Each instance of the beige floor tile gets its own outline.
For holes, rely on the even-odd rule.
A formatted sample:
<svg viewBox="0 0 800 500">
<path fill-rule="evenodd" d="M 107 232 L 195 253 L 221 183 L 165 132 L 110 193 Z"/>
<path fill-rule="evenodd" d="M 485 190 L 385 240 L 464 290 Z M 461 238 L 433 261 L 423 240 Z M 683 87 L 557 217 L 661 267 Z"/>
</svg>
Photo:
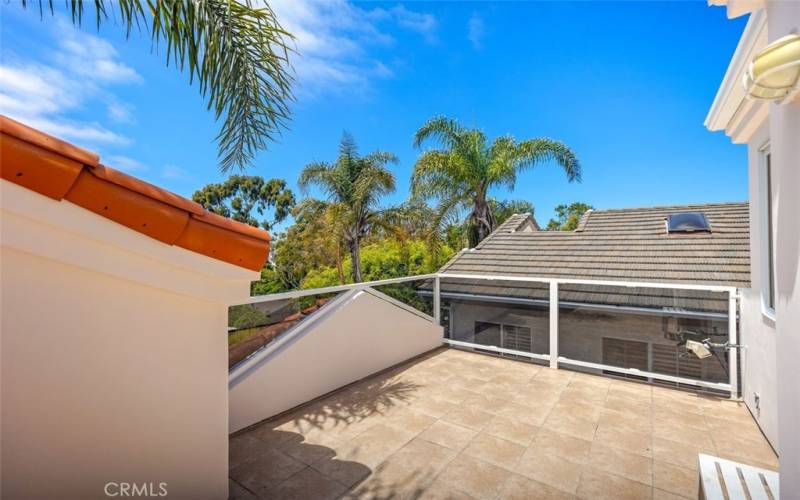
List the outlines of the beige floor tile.
<svg viewBox="0 0 800 500">
<path fill-rule="evenodd" d="M 350 492 L 350 496 L 358 498 L 416 498 L 431 486 L 439 472 L 456 456 L 456 452 L 432 443 L 419 439 L 414 439 L 400 450 L 388 458 L 377 467 L 368 478 L 356 485 Z"/>
<path fill-rule="evenodd" d="M 649 401 L 649 399 L 646 400 L 628 397 L 628 395 L 622 396 L 615 394 L 609 394 L 604 403 L 604 407 L 622 413 L 632 413 L 644 416 L 650 416 L 652 413 L 652 406 Z"/>
<path fill-rule="evenodd" d="M 597 422 L 604 411 L 602 400 L 596 403 L 590 403 L 585 400 L 579 400 L 567 398 L 565 400 L 566 390 L 562 395 L 562 397 L 552 410 L 550 415 L 561 416 L 569 415 L 592 421 Z"/>
<path fill-rule="evenodd" d="M 270 449 L 266 452 L 260 454 L 254 458 L 244 462 L 230 470 L 230 477 L 241 485 L 257 495 L 262 496 L 268 491 L 284 480 L 290 477 L 307 466 L 275 449 Z"/>
<path fill-rule="evenodd" d="M 648 500 L 652 498 L 652 487 L 620 476 L 589 467 L 583 473 L 580 480 L 580 484 L 577 493 L 578 497 L 585 500 Z"/>
<path fill-rule="evenodd" d="M 228 500 L 256 500 L 258 497 L 234 481 L 229 479 L 229 489 Z"/>
<path fill-rule="evenodd" d="M 421 433 L 436 421 L 436 418 L 426 414 L 417 411 L 412 408 L 406 408 L 387 416 L 382 423 L 397 428 L 402 429 L 415 434 Z"/>
<path fill-rule="evenodd" d="M 592 443 L 591 441 L 579 438 L 547 429 L 542 429 L 537 435 L 533 443 L 530 447 L 535 449 L 540 453 L 556 455 L 578 464 L 584 464 L 588 458 Z"/>
<path fill-rule="evenodd" d="M 778 458 L 770 446 L 764 440 L 758 441 L 737 439 L 733 436 L 722 438 L 715 438 L 716 450 L 719 457 L 759 467 L 773 470 L 777 470 L 779 465 Z"/>
<path fill-rule="evenodd" d="M 535 446 L 531 446 L 522 456 L 515 471 L 529 478 L 546 484 L 567 493 L 573 494 L 577 490 L 583 466 L 551 453 L 538 450 Z"/>
<path fill-rule="evenodd" d="M 610 447 L 594 442 L 591 449 L 589 459 L 589 463 L 593 468 L 615 474 L 644 484 L 651 485 L 653 475 L 652 462 L 651 458 L 639 455 L 615 448 Z"/>
<path fill-rule="evenodd" d="M 335 435 L 332 431 L 316 436 L 299 440 L 293 439 L 282 443 L 279 449 L 287 455 L 307 465 L 309 465 L 323 458 L 333 458 L 336 454 L 336 446 L 342 442 L 335 439 Z M 327 438 L 324 443 L 320 442 L 315 442 L 315 437 L 320 438 Z"/>
<path fill-rule="evenodd" d="M 682 443 L 659 437 L 653 437 L 653 456 L 654 460 L 667 463 L 694 470 L 698 469 L 698 454 L 703 453 L 715 456 L 717 451 L 713 448 L 705 448 L 691 444 Z"/>
<path fill-rule="evenodd" d="M 260 440 L 250 433 L 245 433 L 229 439 L 229 468 L 233 468 L 266 452 L 274 447 Z"/>
<path fill-rule="evenodd" d="M 325 476 L 313 468 L 307 467 L 274 487 L 270 488 L 263 496 L 269 498 L 273 498 L 285 500 L 306 500 L 312 498 L 316 500 L 325 500 L 337 498 L 346 490 L 345 486 L 338 482 Z"/>
<path fill-rule="evenodd" d="M 653 431 L 653 421 L 649 415 L 644 415 L 632 412 L 619 412 L 605 408 L 597 423 L 609 426 L 613 426 L 622 427 L 649 433 Z"/>
<path fill-rule="evenodd" d="M 521 456 L 525 452 L 526 448 L 518 444 L 484 433 L 479 433 L 467 446 L 462 453 L 474 458 L 485 461 L 509 470 L 514 470 Z"/>
<path fill-rule="evenodd" d="M 655 488 L 653 490 L 653 500 L 685 500 L 685 497 L 680 496 L 673 493 L 668 492 Z"/>
<path fill-rule="evenodd" d="M 519 474 L 513 474 L 508 480 L 497 498 L 507 500 L 570 500 L 575 498 L 574 495 L 567 493 L 540 482 L 525 477 Z"/>
<path fill-rule="evenodd" d="M 472 500 L 476 498 L 460 490 L 451 484 L 443 480 L 438 479 L 430 486 L 424 489 L 415 500 Z"/>
<path fill-rule="evenodd" d="M 555 415 L 552 413 L 548 417 L 543 426 L 545 428 L 553 431 L 562 433 L 589 440 L 593 440 L 597 424 L 595 421 L 570 414 L 563 414 Z"/>
<path fill-rule="evenodd" d="M 283 443 L 294 438 L 298 438 L 302 435 L 292 432 L 284 431 L 274 428 L 274 426 L 270 424 L 265 424 L 250 431 L 249 434 L 255 437 L 269 445 L 275 447 L 279 447 Z"/>
<path fill-rule="evenodd" d="M 550 412 L 549 408 L 540 406 L 530 406 L 514 402 L 510 402 L 496 411 L 497 415 L 509 418 L 535 426 L 540 426 L 546 419 Z"/>
<path fill-rule="evenodd" d="M 495 416 L 492 414 L 473 407 L 460 406 L 452 410 L 442 417 L 441 420 L 476 430 L 480 430 L 486 427 Z"/>
<path fill-rule="evenodd" d="M 466 407 L 473 407 L 492 414 L 497 414 L 511 404 L 511 400 L 490 395 L 481 394 L 477 394 L 474 396 L 466 399 L 461 406 Z"/>
<path fill-rule="evenodd" d="M 614 426 L 610 426 L 604 423 L 598 426 L 594 439 L 595 442 L 608 446 L 624 450 L 647 457 L 651 457 L 653 449 L 653 437 L 651 433 L 629 428 Z"/>
<path fill-rule="evenodd" d="M 698 499 L 698 476 L 695 470 L 684 468 L 656 461 L 653 464 L 653 475 L 655 488 L 691 499 Z"/>
<path fill-rule="evenodd" d="M 459 451 L 466 447 L 469 443 L 479 432 L 475 430 L 441 420 L 440 419 L 419 435 L 420 438 L 428 441 L 454 450 Z"/>
<path fill-rule="evenodd" d="M 654 437 L 658 437 L 694 446 L 713 449 L 714 445 L 710 433 L 706 431 L 680 425 L 670 420 L 661 420 L 653 419 L 653 433 Z"/>
<path fill-rule="evenodd" d="M 706 419 L 702 414 L 680 411 L 680 409 L 672 409 L 659 406 L 654 406 L 652 415 L 654 420 L 669 420 L 679 425 L 693 428 L 701 430 L 706 430 Z"/>
<path fill-rule="evenodd" d="M 539 430 L 539 427 L 505 417 L 499 416 L 494 416 L 482 432 L 491 435 L 510 441 L 523 446 L 528 446 L 533 440 Z"/>
<path fill-rule="evenodd" d="M 574 400 L 578 402 L 593 404 L 601 404 L 605 401 L 608 392 L 608 388 L 598 387 L 593 385 L 589 385 L 585 383 L 576 383 L 573 381 L 561 392 L 561 400 Z"/>
<path fill-rule="evenodd" d="M 452 487 L 462 491 L 475 498 L 482 499 L 491 499 L 496 497 L 497 493 L 512 473 L 495 465 L 461 454 L 448 464 L 439 476 L 438 480 Z"/>
<path fill-rule="evenodd" d="M 416 401 L 413 405 L 413 410 L 436 418 L 440 418 L 458 406 L 450 402 L 439 399 L 426 398 Z"/>
</svg>

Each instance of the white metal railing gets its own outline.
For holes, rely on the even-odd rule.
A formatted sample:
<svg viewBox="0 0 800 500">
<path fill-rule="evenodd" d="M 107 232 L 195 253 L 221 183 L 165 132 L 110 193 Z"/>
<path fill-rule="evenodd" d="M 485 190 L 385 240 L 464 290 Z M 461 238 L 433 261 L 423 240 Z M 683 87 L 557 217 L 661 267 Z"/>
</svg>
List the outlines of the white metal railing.
<svg viewBox="0 0 800 500">
<path fill-rule="evenodd" d="M 530 282 L 547 284 L 549 288 L 549 350 L 547 354 L 521 351 L 494 346 L 443 338 L 443 343 L 457 347 L 467 348 L 525 357 L 532 359 L 548 361 L 551 368 L 557 369 L 561 365 L 587 368 L 622 374 L 646 377 L 650 379 L 714 389 L 731 392 L 731 397 L 737 397 L 739 386 L 737 352 L 731 349 L 728 358 L 728 383 L 713 382 L 597 363 L 568 358 L 559 355 L 559 285 L 563 284 L 614 287 L 708 291 L 726 293 L 728 297 L 728 340 L 733 345 L 738 344 L 737 314 L 738 306 L 737 288 L 728 286 L 695 284 L 577 279 L 448 273 L 433 273 L 420 275 L 302 290 L 251 297 L 248 303 L 253 304 L 295 299 L 309 296 L 341 292 L 423 280 L 432 280 L 433 320 L 434 324 L 441 324 L 441 279 L 516 282 Z"/>
</svg>

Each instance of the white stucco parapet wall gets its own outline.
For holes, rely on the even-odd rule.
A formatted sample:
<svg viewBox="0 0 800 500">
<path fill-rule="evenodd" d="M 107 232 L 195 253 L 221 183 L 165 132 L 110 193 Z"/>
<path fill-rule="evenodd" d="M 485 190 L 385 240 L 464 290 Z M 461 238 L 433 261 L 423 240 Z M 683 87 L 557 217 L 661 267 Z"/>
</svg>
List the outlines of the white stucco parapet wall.
<svg viewBox="0 0 800 500">
<path fill-rule="evenodd" d="M 247 301 L 250 283 L 258 273 L 157 241 L 65 201 L 56 201 L 12 183 L 0 180 L 0 261 L 1 283 L 0 342 L 2 397 L 2 498 L 102 498 L 120 491 L 120 482 L 160 493 L 165 490 L 169 498 L 215 499 L 228 497 L 227 305 Z"/>
<path fill-rule="evenodd" d="M 442 328 L 434 324 L 431 318 L 373 289 L 363 289 L 344 292 L 280 339 L 244 361 L 230 373 L 230 432 L 237 431 L 442 345 Z"/>
</svg>

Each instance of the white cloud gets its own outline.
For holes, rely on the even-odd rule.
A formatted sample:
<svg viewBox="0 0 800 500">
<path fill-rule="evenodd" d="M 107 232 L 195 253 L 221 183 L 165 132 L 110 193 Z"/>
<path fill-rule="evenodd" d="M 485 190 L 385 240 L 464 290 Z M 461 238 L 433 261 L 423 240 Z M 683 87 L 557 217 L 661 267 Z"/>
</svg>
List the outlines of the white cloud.
<svg viewBox="0 0 800 500">
<path fill-rule="evenodd" d="M 468 22 L 468 38 L 475 50 L 482 49 L 482 42 L 485 32 L 484 20 L 477 14 L 473 13 Z"/>
<path fill-rule="evenodd" d="M 419 13 L 400 6 L 389 9 L 378 8 L 368 9 L 355 6 L 345 0 L 334 0 L 323 2 L 315 0 L 273 0 L 268 3 L 274 10 L 282 26 L 295 37 L 294 44 L 297 53 L 290 58 L 298 80 L 299 92 L 312 95 L 351 88 L 361 91 L 365 89 L 373 79 L 390 77 L 393 73 L 386 64 L 368 54 L 368 48 L 378 46 L 389 46 L 396 43 L 395 39 L 383 29 L 385 24 L 391 23 L 419 34 L 429 41 L 435 40 L 436 18 L 430 14 Z"/>
<path fill-rule="evenodd" d="M 171 164 L 167 164 L 162 168 L 161 172 L 161 176 L 166 179 L 173 180 L 178 180 L 188 178 L 188 171 L 180 167 Z"/>
<path fill-rule="evenodd" d="M 49 52 L 53 54 L 51 61 L 32 62 L 26 47 L 6 46 L 0 66 L 0 112 L 46 132 L 64 139 L 85 142 L 122 145 L 132 142 L 97 122 L 71 119 L 69 114 L 93 102 L 101 102 L 107 106 L 109 118 L 122 122 L 132 120 L 132 107 L 117 100 L 107 88 L 112 85 L 141 82 L 142 78 L 134 69 L 121 62 L 115 49 L 107 42 L 93 35 L 81 32 L 63 19 L 55 19 L 55 29 L 47 34 L 52 38 L 43 42 L 50 45 Z"/>
<path fill-rule="evenodd" d="M 104 158 L 104 163 L 107 163 L 110 167 L 130 173 L 146 172 L 150 170 L 148 166 L 132 158 L 121 155 L 111 155 Z"/>
<path fill-rule="evenodd" d="M 398 24 L 403 27 L 419 33 L 424 36 L 428 42 L 437 42 L 435 31 L 437 27 L 437 20 L 432 14 L 415 12 L 407 9 L 402 5 L 399 5 L 390 10 L 396 17 Z"/>
</svg>

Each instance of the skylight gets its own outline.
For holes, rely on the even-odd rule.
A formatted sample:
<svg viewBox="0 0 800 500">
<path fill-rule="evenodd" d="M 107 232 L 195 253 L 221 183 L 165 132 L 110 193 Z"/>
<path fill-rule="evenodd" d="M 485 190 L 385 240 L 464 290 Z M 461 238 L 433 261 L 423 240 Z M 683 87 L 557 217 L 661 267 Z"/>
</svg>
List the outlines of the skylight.
<svg viewBox="0 0 800 500">
<path fill-rule="evenodd" d="M 667 218 L 667 229 L 669 233 L 694 232 L 702 231 L 711 232 L 711 227 L 704 213 L 698 212 L 685 212 L 679 213 L 669 214 Z"/>
</svg>

